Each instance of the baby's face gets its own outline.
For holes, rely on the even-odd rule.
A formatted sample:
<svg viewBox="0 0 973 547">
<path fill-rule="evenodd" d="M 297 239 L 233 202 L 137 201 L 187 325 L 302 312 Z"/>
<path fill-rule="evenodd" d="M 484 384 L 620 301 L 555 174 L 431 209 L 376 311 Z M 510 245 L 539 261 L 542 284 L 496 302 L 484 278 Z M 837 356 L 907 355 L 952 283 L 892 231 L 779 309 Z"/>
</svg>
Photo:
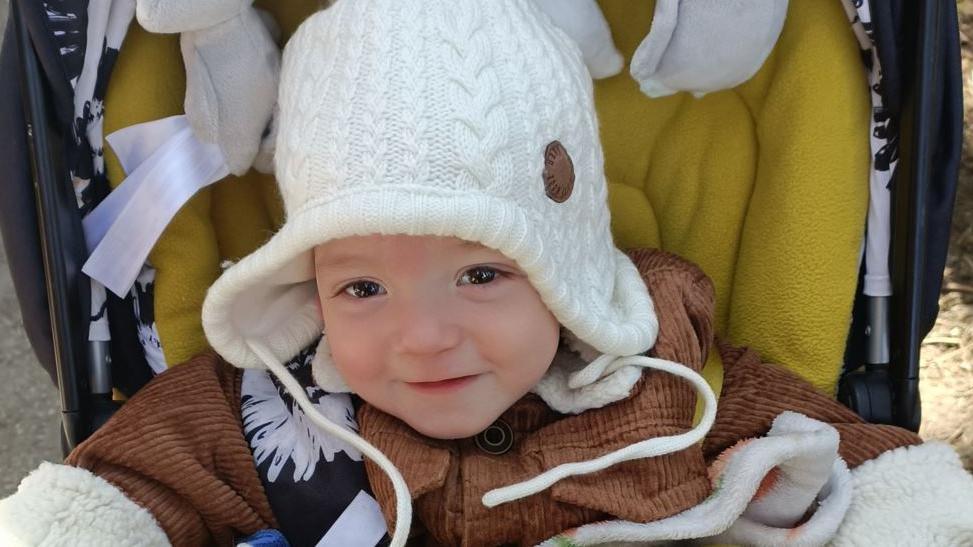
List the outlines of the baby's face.
<svg viewBox="0 0 973 547">
<path fill-rule="evenodd" d="M 334 362 L 349 387 L 369 403 L 398 418 L 426 436 L 445 439 L 469 437 L 482 431 L 537 383 L 551 363 L 559 341 L 559 325 L 517 264 L 494 250 L 455 238 L 375 235 L 343 238 L 315 248 L 316 275 L 324 323 Z"/>
</svg>

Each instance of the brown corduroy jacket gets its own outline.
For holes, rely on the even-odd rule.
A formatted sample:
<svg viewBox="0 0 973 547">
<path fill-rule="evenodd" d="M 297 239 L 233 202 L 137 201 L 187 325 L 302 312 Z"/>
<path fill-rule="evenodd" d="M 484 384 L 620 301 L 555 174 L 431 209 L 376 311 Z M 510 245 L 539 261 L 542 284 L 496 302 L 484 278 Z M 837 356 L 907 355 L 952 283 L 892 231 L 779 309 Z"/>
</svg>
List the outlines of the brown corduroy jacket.
<svg viewBox="0 0 973 547">
<path fill-rule="evenodd" d="M 761 362 L 756 352 L 723 344 L 718 346 L 725 369 L 716 422 L 703 443 L 671 455 L 622 463 L 598 473 L 565 479 L 539 494 L 488 510 L 479 501 L 487 490 L 525 480 L 564 462 L 587 460 L 650 437 L 677 434 L 690 429 L 694 411 L 694 395 L 686 382 L 668 374 L 646 371 L 627 399 L 574 416 L 555 413 L 534 395 L 526 396 L 500 417 L 513 429 L 515 444 L 509 452 L 498 456 L 482 453 L 471 440 L 438 441 L 422 437 L 396 419 L 364 404 L 358 412 L 361 434 L 377 445 L 402 471 L 414 499 L 417 522 L 434 542 L 449 545 L 533 544 L 582 523 L 615 518 L 645 522 L 670 516 L 702 501 L 710 492 L 706 464 L 739 440 L 764 435 L 777 415 L 788 409 L 833 425 L 841 435 L 839 453 L 851 468 L 890 449 L 921 442 L 917 436 L 899 428 L 869 424 L 792 373 Z M 241 372 L 210 352 L 162 374 L 126 403 L 113 419 L 73 452 L 66 461 L 104 478 L 153 514 L 174 545 L 232 544 L 234 538 L 277 526 L 243 433 L 240 412 Z M 713 288 L 703 273 L 690 263 L 666 253 L 646 250 L 630 253 L 652 293 L 660 323 L 659 338 L 651 354 L 700 370 L 712 345 Z M 395 497 L 384 474 L 367 461 L 370 483 L 391 527 Z"/>
</svg>

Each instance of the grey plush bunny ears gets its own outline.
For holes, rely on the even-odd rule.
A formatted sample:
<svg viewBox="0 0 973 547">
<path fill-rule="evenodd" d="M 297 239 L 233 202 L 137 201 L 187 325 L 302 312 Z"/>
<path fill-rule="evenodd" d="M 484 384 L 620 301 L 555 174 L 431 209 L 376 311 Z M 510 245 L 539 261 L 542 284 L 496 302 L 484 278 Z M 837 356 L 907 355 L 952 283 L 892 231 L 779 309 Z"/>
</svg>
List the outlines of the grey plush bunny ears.
<svg viewBox="0 0 973 547">
<path fill-rule="evenodd" d="M 748 80 L 757 72 L 773 49 L 783 27 L 789 0 L 658 0 L 650 33 L 639 46 L 633 55 L 630 72 L 647 96 L 656 97 L 687 91 L 698 97 L 710 92 L 731 88 Z"/>
<path fill-rule="evenodd" d="M 252 0 L 137 0 L 136 13 L 140 24 L 149 31 L 160 33 L 181 33 L 180 42 L 187 74 L 184 108 L 197 139 L 219 145 L 231 173 L 241 175 L 254 166 L 263 171 L 272 171 L 269 149 L 273 143 L 269 127 L 276 101 L 280 70 L 280 50 L 276 42 L 279 37 L 275 24 L 270 17 L 252 7 Z"/>
<path fill-rule="evenodd" d="M 640 85 L 642 92 L 651 97 L 659 97 L 682 91 L 689 92 L 698 97 L 710 92 L 733 87 L 751 78 L 764 62 L 776 43 L 782 29 L 789 0 L 657 0 L 651 30 L 638 47 L 631 61 L 630 74 Z M 536 4 L 551 17 L 552 21 L 579 44 L 590 73 L 595 79 L 613 76 L 621 71 L 624 61 L 614 45 L 608 25 L 595 0 L 535 0 Z"/>
<path fill-rule="evenodd" d="M 231 173 L 242 175 L 252 166 L 267 173 L 273 171 L 274 115 L 280 71 L 280 50 L 274 21 L 252 6 L 252 0 L 137 0 L 136 13 L 141 26 L 154 33 L 181 33 L 181 48 L 187 72 L 185 112 L 198 139 L 219 145 Z M 686 90 L 697 96 L 736 86 L 754 75 L 774 47 L 782 28 L 789 0 L 657 0 L 651 30 L 634 53 L 629 71 L 646 95 L 654 98 Z M 590 74 L 596 79 L 614 76 L 622 70 L 625 61 L 614 45 L 609 26 L 595 0 L 532 0 L 559 27 L 579 45 Z"/>
</svg>

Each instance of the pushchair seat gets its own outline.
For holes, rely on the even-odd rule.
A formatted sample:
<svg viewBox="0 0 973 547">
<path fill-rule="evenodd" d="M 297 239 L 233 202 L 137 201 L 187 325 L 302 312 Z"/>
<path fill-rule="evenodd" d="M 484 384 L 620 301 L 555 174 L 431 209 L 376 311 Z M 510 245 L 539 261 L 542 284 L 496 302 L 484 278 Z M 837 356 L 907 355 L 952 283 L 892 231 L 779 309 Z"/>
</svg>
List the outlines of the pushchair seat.
<svg viewBox="0 0 973 547">
<path fill-rule="evenodd" d="M 701 265 L 717 286 L 717 333 L 735 343 L 752 345 L 771 359 L 800 372 L 818 387 L 832 393 L 838 380 L 856 285 L 867 197 L 869 104 L 858 47 L 841 4 L 794 0 L 775 50 L 755 77 L 738 87 L 696 99 L 685 93 L 656 100 L 644 96 L 627 72 L 595 83 L 609 181 L 614 233 L 619 247 L 657 247 L 680 254 Z M 181 363 L 207 347 L 198 318 L 206 289 L 219 275 L 221 261 L 239 259 L 264 241 L 283 218 L 271 178 L 252 171 L 244 177 L 230 177 L 192 199 L 169 226 L 149 258 L 158 273 L 155 282 L 155 318 L 167 364 Z M 176 35 L 152 35 L 132 26 L 118 61 L 106 98 L 105 132 L 182 112 L 184 76 Z M 650 27 L 654 3 L 602 2 L 618 48 L 628 59 Z M 287 37 L 303 17 L 316 9 L 316 2 L 266 3 L 261 6 L 275 15 Z M 114 185 L 125 178 L 119 164 L 106 149 L 109 179 Z M 706 368 L 714 384 L 718 384 L 720 362 L 714 357 Z"/>
</svg>

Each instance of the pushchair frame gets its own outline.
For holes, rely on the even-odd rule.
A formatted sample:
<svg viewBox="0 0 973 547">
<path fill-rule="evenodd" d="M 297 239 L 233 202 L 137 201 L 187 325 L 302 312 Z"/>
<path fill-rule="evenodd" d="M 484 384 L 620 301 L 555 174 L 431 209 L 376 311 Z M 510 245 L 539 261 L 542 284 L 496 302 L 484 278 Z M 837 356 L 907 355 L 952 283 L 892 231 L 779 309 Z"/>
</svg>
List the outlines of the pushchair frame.
<svg viewBox="0 0 973 547">
<path fill-rule="evenodd" d="M 919 0 L 915 2 L 894 2 L 900 21 L 917 21 L 916 25 L 903 24 L 901 29 L 887 28 L 884 32 L 904 31 L 898 42 L 903 69 L 903 86 L 900 117 L 900 157 L 893 196 L 890 266 L 894 293 L 887 302 L 858 297 L 846 355 L 846 371 L 839 386 L 839 399 L 869 421 L 894 424 L 916 431 L 919 426 L 919 353 L 921 341 L 935 318 L 955 188 L 962 131 L 961 82 L 955 6 L 948 0 Z M 89 342 L 86 335 L 90 304 L 87 278 L 80 272 L 86 256 L 80 218 L 63 154 L 72 116 L 55 108 L 71 87 L 51 76 L 53 68 L 44 66 L 37 49 L 45 46 L 39 22 L 41 3 L 11 0 L 6 46 L 17 50 L 23 116 L 21 134 L 29 152 L 29 175 L 34 191 L 21 190 L 18 204 L 7 204 L 20 216 L 2 225 L 14 275 L 30 341 L 42 364 L 54 373 L 58 387 L 65 451 L 88 437 L 111 414 L 112 355 L 105 342 Z M 14 237 L 24 237 L 37 251 L 9 253 Z M 877 358 L 874 347 L 888 336 L 888 360 Z M 42 323 L 36 310 L 46 310 L 47 324 Z M 25 234 L 28 228 L 36 228 L 36 235 Z M 43 277 L 43 285 L 29 279 Z"/>
</svg>

